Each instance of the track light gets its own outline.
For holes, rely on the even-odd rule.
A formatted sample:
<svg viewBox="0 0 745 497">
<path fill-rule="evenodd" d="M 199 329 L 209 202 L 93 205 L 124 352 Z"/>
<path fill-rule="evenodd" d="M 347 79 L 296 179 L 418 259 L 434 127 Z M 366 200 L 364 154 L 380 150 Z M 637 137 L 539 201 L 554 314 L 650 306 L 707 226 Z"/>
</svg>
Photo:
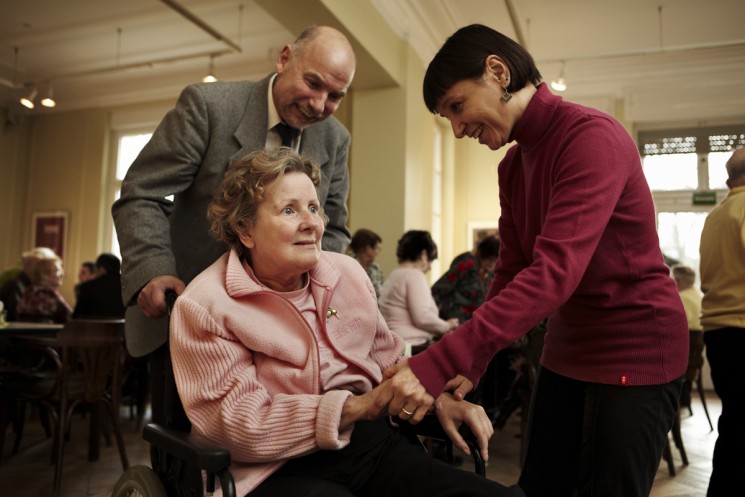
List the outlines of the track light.
<svg viewBox="0 0 745 497">
<path fill-rule="evenodd" d="M 218 81 L 218 80 L 214 75 L 214 55 L 211 55 L 210 58 L 209 69 L 208 74 L 204 77 L 202 81 L 206 83 L 209 83 Z"/>
<path fill-rule="evenodd" d="M 566 63 L 562 61 L 561 69 L 558 78 L 551 81 L 551 87 L 555 90 L 561 92 L 565 91 L 567 89 L 567 85 L 564 76 L 565 64 Z"/>
<path fill-rule="evenodd" d="M 51 85 L 52 84 L 50 84 L 47 92 L 45 97 L 41 100 L 41 104 L 45 107 L 50 108 L 52 108 L 56 106 L 56 102 L 53 98 L 53 89 Z"/>
<path fill-rule="evenodd" d="M 33 88 L 27 95 L 23 97 L 19 100 L 21 104 L 25 107 L 29 109 L 34 109 L 35 105 L 33 101 L 37 94 L 37 89 Z"/>
</svg>

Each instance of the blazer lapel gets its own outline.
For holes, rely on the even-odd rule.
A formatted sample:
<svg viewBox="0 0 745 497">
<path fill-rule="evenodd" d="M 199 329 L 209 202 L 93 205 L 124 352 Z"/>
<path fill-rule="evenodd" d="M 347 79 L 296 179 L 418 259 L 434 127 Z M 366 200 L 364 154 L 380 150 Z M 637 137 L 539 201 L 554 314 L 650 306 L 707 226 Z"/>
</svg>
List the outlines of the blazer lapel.
<svg viewBox="0 0 745 497">
<path fill-rule="evenodd" d="M 301 142 L 299 151 L 302 155 L 312 157 L 317 163 L 321 167 L 328 163 L 329 159 L 327 148 L 327 141 L 323 135 L 323 130 L 324 126 L 317 124 L 305 128 L 302 132 Z"/>
</svg>

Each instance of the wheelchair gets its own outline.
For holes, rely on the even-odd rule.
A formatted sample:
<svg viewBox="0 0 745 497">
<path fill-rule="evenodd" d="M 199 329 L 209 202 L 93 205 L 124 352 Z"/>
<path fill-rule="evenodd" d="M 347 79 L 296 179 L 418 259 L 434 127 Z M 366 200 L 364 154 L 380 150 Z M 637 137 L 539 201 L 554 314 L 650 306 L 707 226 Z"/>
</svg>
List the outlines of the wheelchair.
<svg viewBox="0 0 745 497">
<path fill-rule="evenodd" d="M 126 470 L 117 482 L 112 492 L 112 497 L 200 497 L 213 495 L 218 480 L 224 497 L 236 497 L 236 487 L 230 470 L 231 458 L 229 450 L 189 430 L 188 421 L 180 421 L 177 412 L 183 409 L 178 398 L 172 367 L 168 356 L 165 372 L 165 420 L 164 424 L 150 423 L 143 428 L 143 439 L 150 443 L 151 466 L 135 465 Z M 425 451 L 424 439 L 436 440 L 445 444 L 447 460 L 453 464 L 453 445 L 440 425 L 435 415 L 430 415 L 415 426 L 397 418 L 392 420 L 405 437 L 422 445 Z M 468 444 L 474 461 L 474 472 L 485 477 L 485 464 L 478 449 L 476 438 L 467 426 L 463 425 L 459 431 Z M 167 295 L 169 310 L 173 305 L 175 294 Z"/>
</svg>

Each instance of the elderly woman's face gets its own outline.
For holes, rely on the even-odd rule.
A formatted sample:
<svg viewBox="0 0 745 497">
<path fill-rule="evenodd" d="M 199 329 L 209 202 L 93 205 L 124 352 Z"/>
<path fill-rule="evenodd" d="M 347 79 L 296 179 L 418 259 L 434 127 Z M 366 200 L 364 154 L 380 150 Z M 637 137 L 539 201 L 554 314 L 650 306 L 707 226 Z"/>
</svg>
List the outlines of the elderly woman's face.
<svg viewBox="0 0 745 497">
<path fill-rule="evenodd" d="M 259 204 L 255 221 L 240 235 L 241 241 L 249 251 L 253 270 L 259 280 L 271 288 L 283 291 L 287 291 L 300 281 L 301 275 L 311 269 L 319 261 L 324 224 L 320 212 L 320 206 L 315 188 L 310 178 L 306 174 L 294 172 L 287 174 L 267 187 L 264 198 Z"/>
<path fill-rule="evenodd" d="M 52 288 L 57 288 L 61 286 L 64 275 L 64 272 L 61 261 L 56 261 L 52 263 L 48 263 L 48 266 L 46 267 L 42 277 L 42 284 L 43 284 Z"/>
</svg>

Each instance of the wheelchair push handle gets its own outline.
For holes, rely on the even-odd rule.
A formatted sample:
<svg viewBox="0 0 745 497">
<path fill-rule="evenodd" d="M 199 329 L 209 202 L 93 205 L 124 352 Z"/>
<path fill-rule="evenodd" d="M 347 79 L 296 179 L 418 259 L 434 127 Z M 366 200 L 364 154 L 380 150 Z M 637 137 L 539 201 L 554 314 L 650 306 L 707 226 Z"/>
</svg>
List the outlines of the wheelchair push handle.
<svg viewBox="0 0 745 497">
<path fill-rule="evenodd" d="M 172 310 L 175 304 L 178 295 L 175 290 L 171 289 L 167 289 L 165 292 L 165 299 L 169 316 L 170 316 Z"/>
</svg>

